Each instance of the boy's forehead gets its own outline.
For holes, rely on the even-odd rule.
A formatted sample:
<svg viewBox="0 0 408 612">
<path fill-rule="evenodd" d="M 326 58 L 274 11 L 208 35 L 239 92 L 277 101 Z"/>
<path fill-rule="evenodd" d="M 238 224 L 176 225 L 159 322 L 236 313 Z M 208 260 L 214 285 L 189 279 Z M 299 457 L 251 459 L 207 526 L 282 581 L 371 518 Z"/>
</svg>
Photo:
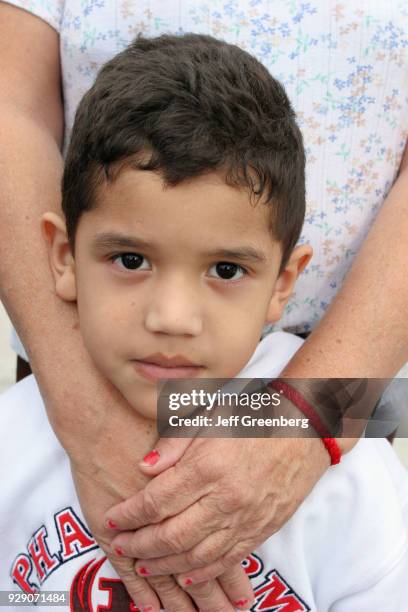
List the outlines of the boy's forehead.
<svg viewBox="0 0 408 612">
<path fill-rule="evenodd" d="M 117 165 L 113 173 L 104 174 L 96 188 L 95 201 L 99 206 L 110 202 L 112 198 L 125 206 L 135 200 L 142 202 L 145 196 L 158 198 L 162 201 L 174 201 L 174 199 L 183 199 L 195 202 L 204 209 L 210 210 L 209 202 L 225 204 L 232 201 L 245 206 L 246 212 L 255 211 L 266 219 L 270 219 L 271 205 L 265 202 L 265 198 L 256 196 L 257 182 L 255 178 L 253 183 L 254 191 L 231 180 L 225 169 L 219 169 L 184 179 L 174 184 L 169 183 L 160 171 L 145 171 L 133 168 L 128 164 Z M 123 199 L 117 200 L 120 195 Z M 206 202 L 207 206 L 202 206 Z"/>
<path fill-rule="evenodd" d="M 275 243 L 271 230 L 271 213 L 270 206 L 261 201 L 256 202 L 247 188 L 229 184 L 224 171 L 215 171 L 187 179 L 175 185 L 168 185 L 159 172 L 135 170 L 130 167 L 122 167 L 121 172 L 116 172 L 114 178 L 104 180 L 100 183 L 95 201 L 95 207 L 91 212 L 97 228 L 104 234 L 115 232 L 120 234 L 145 233 L 148 239 L 150 230 L 156 234 L 163 234 L 169 228 L 178 228 L 180 238 L 183 231 L 198 234 L 207 235 L 213 233 L 215 238 L 222 236 L 229 240 L 244 237 Z"/>
</svg>

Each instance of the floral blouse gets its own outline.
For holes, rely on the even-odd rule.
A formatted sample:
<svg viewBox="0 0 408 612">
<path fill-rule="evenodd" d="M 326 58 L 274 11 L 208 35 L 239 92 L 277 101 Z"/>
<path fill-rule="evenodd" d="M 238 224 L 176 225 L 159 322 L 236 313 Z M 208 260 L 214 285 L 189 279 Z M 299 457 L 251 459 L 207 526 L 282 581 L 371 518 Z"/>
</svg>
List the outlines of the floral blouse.
<svg viewBox="0 0 408 612">
<path fill-rule="evenodd" d="M 76 107 L 81 96 L 91 85 L 100 66 L 128 44 L 139 32 L 151 37 L 166 32 L 192 32 L 209 34 L 239 45 L 257 57 L 284 85 L 293 104 L 304 136 L 307 154 L 307 216 L 301 240 L 309 242 L 314 248 L 314 258 L 299 280 L 282 322 L 282 327 L 296 331 L 308 331 L 319 320 L 337 291 L 377 212 L 395 179 L 407 137 L 408 116 L 408 3 L 404 0 L 316 0 L 308 1 L 286 0 L 7 0 L 42 18 L 60 34 L 60 41 L 66 125 L 65 148 L 68 140 Z"/>
</svg>

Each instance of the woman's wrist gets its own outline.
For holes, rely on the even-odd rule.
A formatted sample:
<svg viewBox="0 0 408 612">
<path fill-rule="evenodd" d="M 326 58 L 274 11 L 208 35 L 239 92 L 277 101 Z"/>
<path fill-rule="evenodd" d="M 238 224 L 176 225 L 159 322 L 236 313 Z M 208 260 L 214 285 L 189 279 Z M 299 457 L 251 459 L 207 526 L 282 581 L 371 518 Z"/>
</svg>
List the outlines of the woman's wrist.
<svg viewBox="0 0 408 612">
<path fill-rule="evenodd" d="M 337 443 L 340 448 L 342 455 L 344 455 L 351 451 L 357 443 L 358 442 L 360 438 L 356 437 L 352 438 L 336 438 Z"/>
</svg>

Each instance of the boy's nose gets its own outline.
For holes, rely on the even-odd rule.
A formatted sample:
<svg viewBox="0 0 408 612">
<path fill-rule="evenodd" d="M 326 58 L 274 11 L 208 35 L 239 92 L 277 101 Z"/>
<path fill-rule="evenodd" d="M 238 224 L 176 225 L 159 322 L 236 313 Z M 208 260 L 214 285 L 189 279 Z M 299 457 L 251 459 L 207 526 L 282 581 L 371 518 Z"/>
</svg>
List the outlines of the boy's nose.
<svg viewBox="0 0 408 612">
<path fill-rule="evenodd" d="M 197 336 L 201 334 L 202 330 L 202 319 L 200 309 L 197 300 L 197 296 L 190 288 L 173 286 L 171 289 L 167 285 L 167 290 L 161 291 L 155 293 L 155 298 L 147 309 L 145 320 L 145 326 L 148 331 L 152 333 L 160 333 L 172 335 L 182 335 Z"/>
</svg>

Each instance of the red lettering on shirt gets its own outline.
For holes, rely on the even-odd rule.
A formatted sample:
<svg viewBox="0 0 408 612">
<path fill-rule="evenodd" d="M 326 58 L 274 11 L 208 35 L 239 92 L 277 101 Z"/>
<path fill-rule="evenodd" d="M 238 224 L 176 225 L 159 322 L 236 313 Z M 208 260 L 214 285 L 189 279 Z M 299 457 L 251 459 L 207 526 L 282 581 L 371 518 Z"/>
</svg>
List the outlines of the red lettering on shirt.
<svg viewBox="0 0 408 612">
<path fill-rule="evenodd" d="M 64 562 L 71 558 L 83 553 L 91 549 L 95 546 L 95 541 L 75 513 L 69 507 L 55 515 L 55 520 L 58 533 L 61 544 L 61 560 Z"/>
<path fill-rule="evenodd" d="M 55 567 L 59 565 L 59 560 L 55 555 L 51 556 L 46 543 L 47 531 L 43 525 L 34 535 L 31 539 L 28 545 L 28 551 L 36 569 L 39 578 L 41 582 L 50 574 Z"/>
<path fill-rule="evenodd" d="M 307 612 L 311 609 L 306 606 L 283 580 L 275 570 L 266 574 L 266 582 L 255 589 L 256 604 L 253 609 L 257 611 L 270 612 Z"/>
<path fill-rule="evenodd" d="M 98 587 L 102 591 L 108 591 L 109 597 L 108 605 L 98 605 L 97 612 L 111 611 L 115 612 L 122 609 L 125 612 L 142 612 L 131 600 L 123 583 L 120 579 L 110 578 L 100 578 Z"/>
<path fill-rule="evenodd" d="M 251 578 L 258 576 L 263 570 L 263 562 L 256 554 L 252 553 L 241 563 L 247 575 Z"/>
<path fill-rule="evenodd" d="M 119 611 L 126 612 L 142 612 L 131 600 L 122 581 L 118 578 L 99 577 L 96 590 L 99 596 L 102 591 L 108 592 L 108 603 L 93 605 L 92 598 L 96 575 L 106 561 L 106 556 L 99 560 L 93 560 L 89 562 L 77 572 L 70 589 L 70 608 L 71 612 L 103 612 L 110 611 L 115 612 Z"/>
<path fill-rule="evenodd" d="M 27 593 L 35 593 L 38 589 L 37 585 L 29 582 L 28 578 L 32 570 L 32 564 L 30 558 L 24 554 L 20 554 L 15 560 L 12 566 L 11 573 L 12 578 L 14 583 L 16 583 L 21 589 L 23 591 Z"/>
</svg>

